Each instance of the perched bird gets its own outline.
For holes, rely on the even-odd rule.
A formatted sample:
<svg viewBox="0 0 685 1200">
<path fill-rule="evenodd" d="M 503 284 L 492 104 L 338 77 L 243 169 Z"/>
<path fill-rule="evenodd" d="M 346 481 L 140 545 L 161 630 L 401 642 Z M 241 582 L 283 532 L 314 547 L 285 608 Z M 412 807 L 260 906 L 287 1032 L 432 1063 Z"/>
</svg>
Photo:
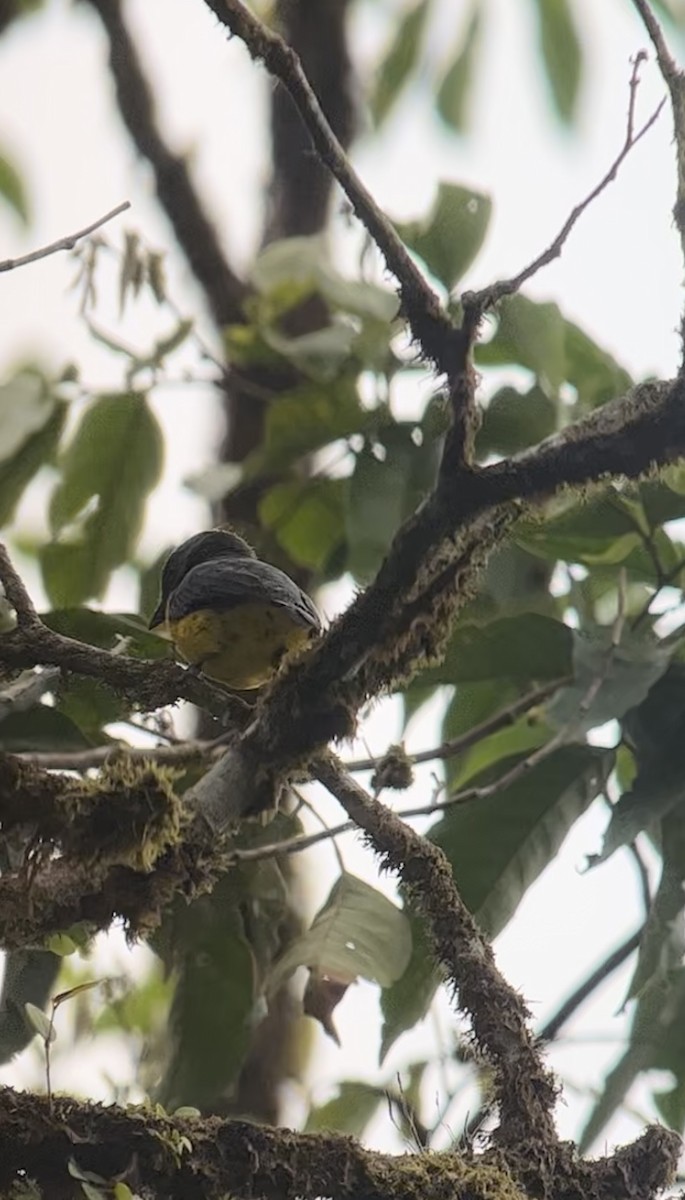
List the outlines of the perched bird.
<svg viewBox="0 0 685 1200">
<path fill-rule="evenodd" d="M 238 690 L 256 689 L 274 675 L 287 651 L 298 648 L 321 631 L 320 617 L 312 601 L 285 572 L 258 559 L 252 548 L 235 533 L 217 529 L 193 535 L 171 553 L 162 571 L 160 600 L 148 627 L 170 637 L 185 660 L 208 676 Z"/>
</svg>

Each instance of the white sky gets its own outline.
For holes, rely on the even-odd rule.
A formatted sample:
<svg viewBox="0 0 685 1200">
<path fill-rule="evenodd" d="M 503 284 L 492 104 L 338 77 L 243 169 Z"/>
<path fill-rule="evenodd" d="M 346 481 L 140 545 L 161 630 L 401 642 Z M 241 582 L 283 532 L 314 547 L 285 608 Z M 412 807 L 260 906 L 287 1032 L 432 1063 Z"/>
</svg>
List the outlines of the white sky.
<svg viewBox="0 0 685 1200">
<path fill-rule="evenodd" d="M 452 138 L 431 117 L 429 96 L 415 89 L 402 101 L 381 144 L 362 138 L 354 155 L 362 176 L 393 217 L 414 217 L 427 209 L 439 178 L 470 184 L 494 195 L 495 215 L 487 243 L 464 286 L 515 272 L 552 239 L 573 205 L 594 186 L 616 154 L 624 138 L 630 56 L 648 44 L 627 0 L 578 0 L 576 6 L 587 35 L 587 79 L 577 133 L 564 134 L 549 113 L 544 82 L 535 62 L 532 5 L 491 0 L 486 69 L 479 76 L 473 132 L 467 139 Z M 153 200 L 149 173 L 119 134 L 99 26 L 84 8 L 53 0 L 46 15 L 23 24 L 0 41 L 0 147 L 16 160 L 29 186 L 34 212 L 32 228 L 24 233 L 4 207 L 0 208 L 0 258 L 18 255 L 87 224 L 125 198 L 134 210 L 106 232 L 116 242 L 123 227 L 136 227 L 147 242 L 166 250 L 171 235 Z M 556 299 L 566 315 L 580 323 L 637 375 L 673 373 L 676 366 L 682 266 L 670 215 L 675 189 L 670 119 L 667 111 L 625 164 L 619 178 L 583 218 L 559 262 L 546 269 L 528 288 L 532 296 Z M 129 6 L 141 50 L 157 84 L 163 128 L 177 150 L 191 152 L 197 179 L 222 230 L 228 254 L 239 268 L 247 266 L 261 225 L 258 192 L 266 173 L 264 77 L 237 42 L 229 44 L 200 0 L 148 0 Z M 498 960 L 507 977 L 527 996 L 536 1017 L 545 1018 L 571 987 L 636 925 L 639 912 L 633 869 L 619 854 L 599 871 L 580 875 L 586 855 L 597 849 L 606 817 L 594 809 L 574 830 L 552 871 L 530 890 L 516 918 L 497 943 Z M 2 277 L 4 319 L 0 331 L 0 366 L 37 353 L 52 369 L 77 360 L 88 382 L 110 388 L 120 383 L 119 365 L 88 338 L 78 317 L 76 297 L 67 291 L 75 266 L 62 254 Z M 153 401 L 167 432 L 167 462 L 163 484 L 151 501 L 142 549 L 151 554 L 206 524 L 204 507 L 181 482 L 212 459 L 216 430 L 214 402 L 206 388 L 161 389 Z M 550 1060 L 574 1081 L 595 1088 L 619 1048 L 626 1024 L 614 1017 L 628 981 L 625 970 L 610 981 L 570 1027 L 579 1037 L 602 1040 L 560 1042 Z M 337 1019 L 343 1051 L 321 1038 L 316 1061 L 317 1099 L 336 1078 L 374 1075 L 378 1030 L 376 990 L 362 983 L 344 1000 Z M 431 1049 L 436 1023 L 430 1019 L 412 1040 L 401 1040 L 378 1079 Z M 124 325 L 124 338 L 144 346 L 172 321 L 137 308 Z M 377 707 L 365 733 L 374 752 L 399 735 L 394 705 Z M 171 292 L 183 311 L 195 315 L 199 298 L 187 270 L 171 255 Z M 319 903 L 330 887 L 330 851 L 317 848 L 311 875 L 312 903 Z M 652 61 L 642 71 L 639 112 L 647 116 L 664 92 Z M 43 486 L 22 507 L 22 530 L 44 536 Z M 562 1133 L 572 1136 L 588 1103 L 568 1091 L 558 1114 Z M 438 56 L 455 35 L 453 0 L 444 0 L 431 52 Z M 341 844 L 348 868 L 375 880 L 372 858 L 349 837 Z M 410 732 L 409 748 L 422 748 L 434 741 L 438 706 Z M 356 21 L 368 56 L 372 55 L 376 24 L 369 5 Z M 626 1139 L 639 1128 L 639 1121 L 621 1115 L 606 1132 L 608 1141 Z M 424 770 L 402 804 L 426 801 L 431 770 Z M 126 603 L 127 579 L 117 577 L 107 600 L 114 608 Z M 105 276 L 100 323 L 117 332 L 115 306 L 107 304 Z M 105 1097 L 108 1090 L 92 1064 L 86 1087 Z M 447 1043 L 453 1016 L 444 1002 L 437 1018 Z M 73 1087 L 67 1054 L 58 1087 Z M 335 804 L 321 807 L 330 821 L 340 820 Z M 328 610 L 345 602 L 343 587 L 333 596 Z M 111 1069 L 107 1046 L 96 1056 Z M 458 1131 L 463 1112 L 450 1125 Z"/>
</svg>

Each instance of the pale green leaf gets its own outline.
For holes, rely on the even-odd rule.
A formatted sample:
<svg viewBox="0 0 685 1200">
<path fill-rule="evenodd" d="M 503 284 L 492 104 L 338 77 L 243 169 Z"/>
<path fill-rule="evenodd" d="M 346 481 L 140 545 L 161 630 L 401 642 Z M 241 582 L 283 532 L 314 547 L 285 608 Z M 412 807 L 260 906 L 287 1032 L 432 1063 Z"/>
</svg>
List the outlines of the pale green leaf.
<svg viewBox="0 0 685 1200">
<path fill-rule="evenodd" d="M 382 894 L 358 878 L 345 872 L 336 882 L 325 904 L 315 918 L 309 930 L 293 942 L 275 965 L 269 981 L 270 990 L 275 990 L 298 967 L 305 966 L 322 974 L 350 981 L 360 976 L 385 988 L 397 980 L 405 970 L 411 954 L 411 934 L 406 915 Z"/>
</svg>

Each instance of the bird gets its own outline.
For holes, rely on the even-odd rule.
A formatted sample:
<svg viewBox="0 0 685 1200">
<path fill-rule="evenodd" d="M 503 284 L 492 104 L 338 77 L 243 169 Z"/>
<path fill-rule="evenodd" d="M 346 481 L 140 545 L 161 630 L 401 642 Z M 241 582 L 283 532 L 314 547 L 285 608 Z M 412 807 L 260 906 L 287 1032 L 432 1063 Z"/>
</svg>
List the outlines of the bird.
<svg viewBox="0 0 685 1200">
<path fill-rule="evenodd" d="M 191 667 L 235 690 L 254 690 L 269 681 L 277 672 L 286 653 L 300 648 L 321 632 L 321 619 L 313 602 L 284 571 L 259 559 L 251 546 L 241 537 L 227 529 L 215 529 L 195 534 L 172 551 L 164 564 L 161 577 L 161 597 L 148 625 L 151 630 L 170 638 Z"/>
</svg>

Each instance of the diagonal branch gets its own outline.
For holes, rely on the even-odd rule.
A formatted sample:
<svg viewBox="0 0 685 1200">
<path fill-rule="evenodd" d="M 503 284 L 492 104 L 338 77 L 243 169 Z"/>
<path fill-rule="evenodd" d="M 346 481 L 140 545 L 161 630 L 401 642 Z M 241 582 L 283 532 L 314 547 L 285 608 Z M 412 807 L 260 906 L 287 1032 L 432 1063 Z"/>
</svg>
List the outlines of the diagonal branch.
<svg viewBox="0 0 685 1200">
<path fill-rule="evenodd" d="M 270 73 L 286 87 L 310 136 L 319 158 L 331 171 L 347 196 L 355 212 L 384 256 L 388 267 L 399 281 L 402 304 L 414 336 L 425 355 L 434 361 L 439 371 L 452 374 L 455 362 L 462 359 L 462 334 L 452 326 L 440 303 L 390 221 L 382 211 L 352 166 L 343 148 L 333 132 L 296 54 L 279 35 L 268 28 L 238 0 L 204 0 L 223 26 L 243 41 L 252 57 L 263 62 Z M 110 0 L 97 0 L 102 5 Z"/>
</svg>

